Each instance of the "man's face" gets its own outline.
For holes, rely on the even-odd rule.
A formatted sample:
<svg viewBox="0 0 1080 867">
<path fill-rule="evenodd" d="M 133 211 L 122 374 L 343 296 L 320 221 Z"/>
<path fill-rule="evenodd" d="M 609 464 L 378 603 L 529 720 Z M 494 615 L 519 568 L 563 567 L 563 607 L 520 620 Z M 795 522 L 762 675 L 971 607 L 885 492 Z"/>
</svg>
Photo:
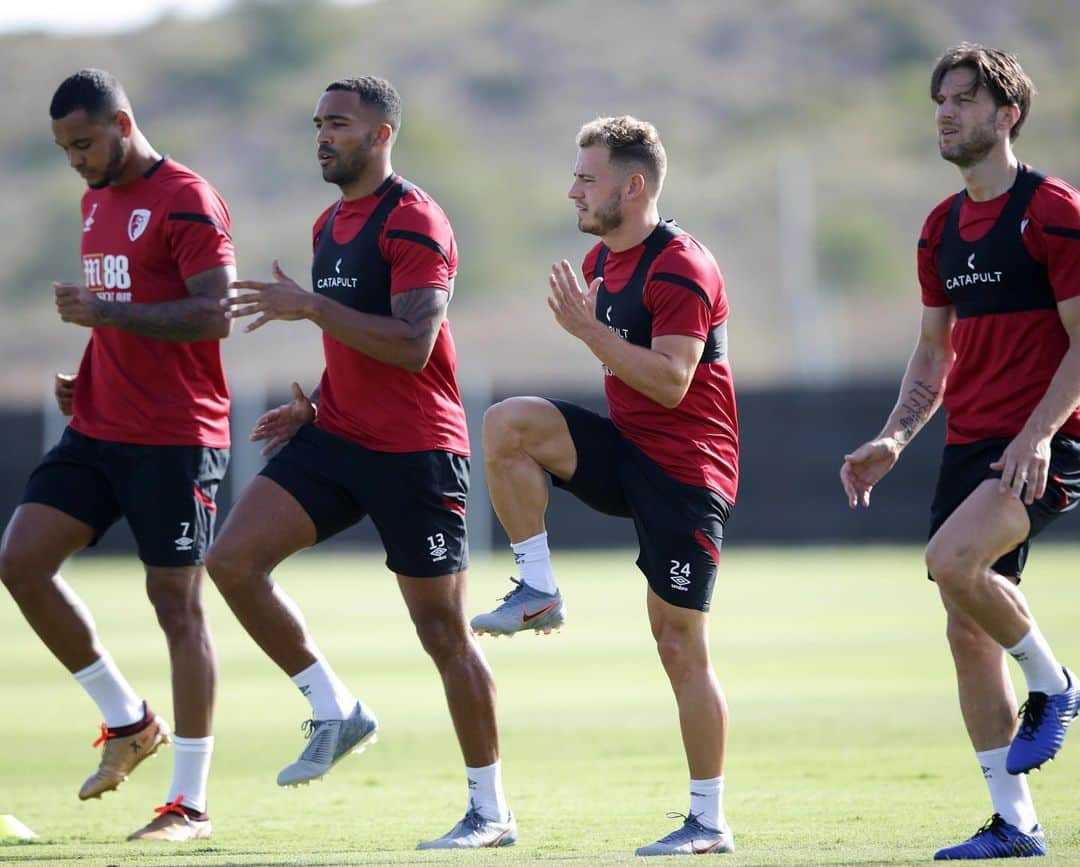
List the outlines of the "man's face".
<svg viewBox="0 0 1080 867">
<path fill-rule="evenodd" d="M 101 189 L 113 182 L 120 174 L 124 160 L 126 140 L 118 123 L 114 120 L 104 123 L 89 117 L 85 110 L 80 109 L 52 122 L 52 131 L 57 145 L 65 152 L 70 166 L 77 171 L 91 189 Z"/>
<path fill-rule="evenodd" d="M 999 110 L 988 90 L 984 86 L 973 92 L 976 76 L 975 71 L 966 67 L 957 67 L 944 74 L 937 96 L 936 120 L 938 131 L 939 150 L 942 157 L 962 168 L 967 168 L 983 160 L 1009 132 L 998 128 Z"/>
<path fill-rule="evenodd" d="M 344 186 L 356 181 L 370 162 L 372 152 L 381 124 L 371 109 L 364 105 L 357 94 L 346 90 L 325 91 L 317 104 L 313 120 L 316 128 L 317 157 L 324 181 Z"/>
<path fill-rule="evenodd" d="M 577 209 L 579 231 L 602 237 L 617 229 L 623 222 L 622 199 L 624 173 L 612 166 L 607 147 L 602 146 L 590 146 L 579 150 L 574 172 L 574 180 L 567 194 Z"/>
</svg>

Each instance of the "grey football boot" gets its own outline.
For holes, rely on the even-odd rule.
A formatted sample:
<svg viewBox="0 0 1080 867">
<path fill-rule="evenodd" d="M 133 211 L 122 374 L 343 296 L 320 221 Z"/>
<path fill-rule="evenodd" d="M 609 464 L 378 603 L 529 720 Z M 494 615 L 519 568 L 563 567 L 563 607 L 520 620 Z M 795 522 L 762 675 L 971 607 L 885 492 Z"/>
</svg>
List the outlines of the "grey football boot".
<svg viewBox="0 0 1080 867">
<path fill-rule="evenodd" d="M 692 855 L 730 853 L 735 851 L 732 835 L 729 828 L 718 830 L 710 829 L 699 822 L 695 814 L 685 815 L 678 813 L 669 813 L 669 818 L 682 817 L 685 821 L 680 828 L 655 842 L 637 849 L 635 855 L 640 856 Z"/>
<path fill-rule="evenodd" d="M 308 783 L 325 775 L 333 766 L 350 753 L 363 751 L 366 745 L 377 740 L 378 723 L 373 713 L 359 701 L 345 720 L 306 720 L 301 727 L 309 742 L 296 762 L 286 767 L 278 774 L 277 783 L 281 786 L 294 786 Z"/>
<path fill-rule="evenodd" d="M 506 823 L 486 819 L 477 811 L 474 804 L 470 803 L 470 807 L 463 818 L 449 832 L 438 838 L 417 844 L 417 849 L 469 849 L 502 847 L 514 845 L 517 840 L 517 824 L 511 812 Z"/>
<path fill-rule="evenodd" d="M 492 611 L 475 616 L 471 621 L 471 627 L 475 634 L 513 635 L 521 631 L 531 629 L 538 633 L 547 634 L 562 627 L 565 621 L 565 606 L 561 594 L 558 590 L 553 594 L 544 593 L 514 578 L 509 579 L 516 585 L 502 600 L 502 604 Z"/>
</svg>

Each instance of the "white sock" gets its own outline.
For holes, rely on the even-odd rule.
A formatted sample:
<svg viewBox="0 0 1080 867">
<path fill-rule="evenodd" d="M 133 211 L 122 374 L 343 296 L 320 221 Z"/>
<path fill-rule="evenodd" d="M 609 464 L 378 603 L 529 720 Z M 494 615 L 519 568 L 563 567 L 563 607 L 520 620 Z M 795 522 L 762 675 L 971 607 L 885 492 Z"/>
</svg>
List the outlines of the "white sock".
<svg viewBox="0 0 1080 867">
<path fill-rule="evenodd" d="M 501 771 L 501 763 L 498 759 L 494 764 L 478 768 L 466 767 L 470 803 L 484 818 L 500 822 L 508 822 L 509 812 L 502 786 Z"/>
<path fill-rule="evenodd" d="M 1005 650 L 1017 661 L 1025 676 L 1029 692 L 1042 692 L 1048 695 L 1064 692 L 1068 685 L 1062 667 L 1055 657 L 1037 625 L 1033 620 L 1031 630 L 1015 645 Z"/>
<path fill-rule="evenodd" d="M 727 827 L 723 809 L 724 776 L 714 778 L 705 780 L 690 780 L 690 806 L 688 812 L 692 815 L 703 825 L 713 830 L 722 830 Z"/>
<path fill-rule="evenodd" d="M 173 735 L 174 762 L 173 775 L 166 803 L 171 803 L 182 796 L 182 804 L 201 813 L 206 811 L 207 800 L 206 791 L 211 758 L 214 744 L 213 736 L 201 738 L 186 738 Z"/>
<path fill-rule="evenodd" d="M 144 713 L 143 703 L 120 672 L 110 655 L 105 653 L 95 662 L 72 675 L 98 707 L 106 724 L 110 728 L 122 727 L 139 722 L 143 717 Z"/>
<path fill-rule="evenodd" d="M 1006 746 L 976 753 L 988 786 L 994 811 L 998 813 L 1008 822 L 1027 834 L 1038 822 L 1028 785 L 1027 777 L 1023 774 L 1011 775 L 1006 771 L 1006 758 L 1009 748 Z"/>
<path fill-rule="evenodd" d="M 557 585 L 552 571 L 546 531 L 522 541 L 511 545 L 519 571 L 519 580 L 544 593 L 553 594 L 557 592 Z"/>
<path fill-rule="evenodd" d="M 355 697 L 333 671 L 325 659 L 320 658 L 315 663 L 292 677 L 292 681 L 309 701 L 315 720 L 345 719 L 353 710 L 357 702 Z"/>
</svg>

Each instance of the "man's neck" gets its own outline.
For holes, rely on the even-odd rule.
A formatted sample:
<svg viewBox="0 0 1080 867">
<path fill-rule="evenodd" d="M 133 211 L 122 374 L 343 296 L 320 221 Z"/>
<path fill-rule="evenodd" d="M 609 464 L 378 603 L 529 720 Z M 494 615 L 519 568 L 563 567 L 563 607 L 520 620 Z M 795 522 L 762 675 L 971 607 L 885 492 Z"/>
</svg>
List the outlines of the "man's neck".
<svg viewBox="0 0 1080 867">
<path fill-rule="evenodd" d="M 972 201 L 979 202 L 988 201 L 1005 193 L 1012 187 L 1017 175 L 1019 164 L 1007 143 L 1003 148 L 996 148 L 980 162 L 961 170 L 968 196 Z"/>
<path fill-rule="evenodd" d="M 658 209 L 654 204 L 643 213 L 636 215 L 624 215 L 624 221 L 619 227 L 601 238 L 604 244 L 613 252 L 621 252 L 641 244 L 656 228 L 660 221 Z"/>
<path fill-rule="evenodd" d="M 145 175 L 162 157 L 141 134 L 137 133 L 132 143 L 129 155 L 121 171 L 115 179 L 111 182 L 110 186 L 119 186 L 130 183 Z"/>
<path fill-rule="evenodd" d="M 363 198 L 372 194 L 380 187 L 393 172 L 389 159 L 380 161 L 375 165 L 369 166 L 358 180 L 341 187 L 343 201 L 352 201 Z"/>
</svg>

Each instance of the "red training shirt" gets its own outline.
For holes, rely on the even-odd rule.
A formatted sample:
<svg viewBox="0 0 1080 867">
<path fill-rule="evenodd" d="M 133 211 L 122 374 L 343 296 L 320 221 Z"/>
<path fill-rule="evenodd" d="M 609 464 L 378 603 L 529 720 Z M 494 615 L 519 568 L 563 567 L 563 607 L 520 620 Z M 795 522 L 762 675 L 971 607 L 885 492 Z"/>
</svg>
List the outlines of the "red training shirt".
<svg viewBox="0 0 1080 867">
<path fill-rule="evenodd" d="M 1017 435 L 1043 396 L 1070 343 L 1056 309 L 996 314 L 959 319 L 951 332 L 955 358 L 946 386 L 943 403 L 947 413 L 947 444 L 958 444 Z M 1047 266 L 1048 276 L 1057 303 L 1080 295 L 1080 193 L 1063 180 L 1048 176 L 1037 188 L 1018 228 L 1030 257 Z M 953 195 L 937 204 L 924 223 L 920 238 L 917 261 L 923 304 L 932 308 L 952 305 L 938 271 L 938 254 Z M 988 233 L 1010 197 L 1007 193 L 984 202 L 976 202 L 965 196 L 959 213 L 960 238 L 971 243 Z M 1080 408 L 1067 419 L 1060 432 L 1080 438 Z"/>
<path fill-rule="evenodd" d="M 323 333 L 326 368 L 321 378 L 317 427 L 346 438 L 372 450 L 395 453 L 434 450 L 469 456 L 469 443 L 465 413 L 456 380 L 456 352 L 448 319 L 443 320 L 427 365 L 417 373 L 379 361 Z M 389 296 L 420 288 L 437 288 L 451 293 L 458 266 L 457 248 L 450 222 L 438 204 L 418 187 L 406 193 L 389 214 L 379 236 L 379 252 L 390 265 Z M 333 241 L 345 245 L 357 235 L 381 199 L 374 194 L 355 200 L 342 202 L 333 221 Z M 332 211 L 332 205 L 317 218 L 313 230 L 313 246 Z M 418 242 L 418 237 L 434 242 L 434 246 Z"/>
<path fill-rule="evenodd" d="M 141 177 L 125 185 L 86 190 L 82 199 L 82 258 L 86 286 L 108 302 L 152 304 L 187 299 L 186 279 L 216 267 L 236 264 L 227 205 L 214 188 L 193 171 L 166 157 Z M 229 447 L 229 395 L 220 355 L 220 341 L 170 342 L 106 327 L 94 327 L 77 375 L 70 426 L 84 435 L 102 440 L 151 445 L 197 445 L 216 448 Z"/>
<path fill-rule="evenodd" d="M 611 419 L 618 431 L 677 481 L 713 490 L 734 505 L 738 485 L 738 425 L 732 372 L 726 356 L 720 361 L 699 364 L 686 395 L 678 406 L 669 410 L 622 382 L 616 375 L 605 375 L 605 390 Z M 710 331 L 728 320 L 729 310 L 722 276 L 713 255 L 693 237 L 685 233 L 672 238 L 653 262 L 646 276 L 642 301 L 652 317 L 652 336 L 685 335 L 705 341 Z M 645 248 L 643 243 L 622 252 L 609 252 L 604 267 L 604 284 L 608 292 L 617 293 L 627 284 Z M 595 245 L 585 257 L 582 270 L 587 282 L 591 281 L 602 244 Z M 655 278 L 655 274 L 671 274 L 692 282 L 702 289 L 709 303 L 684 285 Z"/>
</svg>

